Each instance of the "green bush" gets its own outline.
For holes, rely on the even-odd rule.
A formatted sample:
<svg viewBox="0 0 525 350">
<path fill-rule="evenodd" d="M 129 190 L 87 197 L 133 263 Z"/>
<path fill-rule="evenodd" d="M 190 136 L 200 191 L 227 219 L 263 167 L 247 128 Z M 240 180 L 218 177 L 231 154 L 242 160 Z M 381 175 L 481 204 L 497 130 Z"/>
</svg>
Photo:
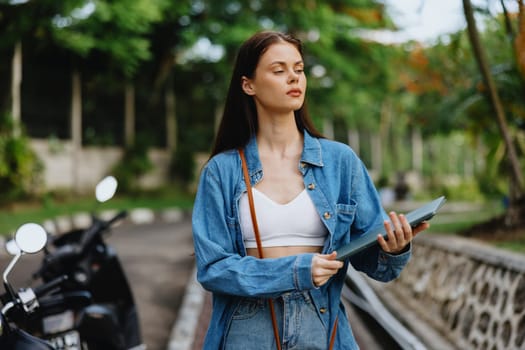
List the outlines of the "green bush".
<svg viewBox="0 0 525 350">
<path fill-rule="evenodd" d="M 153 164 L 149 158 L 148 154 L 149 144 L 144 137 L 137 137 L 135 143 L 131 146 L 125 148 L 123 156 L 119 163 L 115 166 L 113 174 L 119 180 L 119 191 L 130 194 L 131 193 L 137 193 L 140 191 L 139 182 L 140 177 L 146 174 L 153 169 Z"/>
<path fill-rule="evenodd" d="M 483 201 L 486 197 L 480 189 L 479 184 L 475 179 L 464 179 L 458 183 L 452 184 L 447 184 L 443 185 L 442 192 L 449 200 L 466 201 L 471 201 L 476 202 Z"/>
<path fill-rule="evenodd" d="M 21 199 L 36 192 L 42 180 L 43 164 L 31 148 L 29 141 L 21 127 L 15 124 L 12 119 L 8 114 L 3 114 L 0 119 L 0 194 L 0 205 L 15 200 Z"/>
</svg>

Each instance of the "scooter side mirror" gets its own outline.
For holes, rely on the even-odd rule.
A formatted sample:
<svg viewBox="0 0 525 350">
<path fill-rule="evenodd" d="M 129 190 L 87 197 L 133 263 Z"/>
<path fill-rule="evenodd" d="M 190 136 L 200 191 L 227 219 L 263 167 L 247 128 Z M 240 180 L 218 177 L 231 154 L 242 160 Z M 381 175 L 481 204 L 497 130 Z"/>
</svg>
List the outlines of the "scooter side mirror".
<svg viewBox="0 0 525 350">
<path fill-rule="evenodd" d="M 96 199 L 100 202 L 104 202 L 107 201 L 113 197 L 116 191 L 118 183 L 115 177 L 111 176 L 107 176 L 98 183 L 95 190 Z"/>
<path fill-rule="evenodd" d="M 5 248 L 9 255 L 15 256 L 16 255 L 20 252 L 20 249 L 14 239 L 10 239 L 12 240 L 6 241 L 5 246 Z"/>
<path fill-rule="evenodd" d="M 47 242 L 47 234 L 43 227 L 34 223 L 26 223 L 19 227 L 15 234 L 14 240 L 19 249 L 16 252 L 13 258 L 3 273 L 3 281 L 6 292 L 11 296 L 12 300 L 16 300 L 16 294 L 8 281 L 8 276 L 23 253 L 33 254 L 43 249 Z"/>
<path fill-rule="evenodd" d="M 26 223 L 19 227 L 15 234 L 15 240 L 16 244 L 20 250 L 24 253 L 32 254 L 38 252 L 43 249 L 47 242 L 47 234 L 43 227 L 37 224 L 33 223 Z"/>
</svg>

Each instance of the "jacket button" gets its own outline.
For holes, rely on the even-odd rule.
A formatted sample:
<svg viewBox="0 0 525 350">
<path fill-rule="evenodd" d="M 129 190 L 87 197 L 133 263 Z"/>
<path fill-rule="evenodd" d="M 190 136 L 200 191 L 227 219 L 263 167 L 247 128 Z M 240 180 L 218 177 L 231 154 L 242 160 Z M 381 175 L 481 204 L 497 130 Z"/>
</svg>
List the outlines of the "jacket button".
<svg viewBox="0 0 525 350">
<path fill-rule="evenodd" d="M 322 314 L 326 313 L 327 309 L 325 307 L 321 307 L 319 310 L 321 314 L 322 312 Z"/>
<path fill-rule="evenodd" d="M 314 190 L 316 186 L 315 185 L 314 183 L 310 183 L 308 186 L 309 191 L 310 190 Z"/>
<path fill-rule="evenodd" d="M 304 169 L 305 168 L 307 167 L 307 164 L 303 162 L 301 162 L 300 165 L 300 167 Z"/>
<path fill-rule="evenodd" d="M 329 219 L 331 218 L 331 214 L 329 212 L 325 212 L 323 215 L 323 216 L 325 219 Z"/>
</svg>

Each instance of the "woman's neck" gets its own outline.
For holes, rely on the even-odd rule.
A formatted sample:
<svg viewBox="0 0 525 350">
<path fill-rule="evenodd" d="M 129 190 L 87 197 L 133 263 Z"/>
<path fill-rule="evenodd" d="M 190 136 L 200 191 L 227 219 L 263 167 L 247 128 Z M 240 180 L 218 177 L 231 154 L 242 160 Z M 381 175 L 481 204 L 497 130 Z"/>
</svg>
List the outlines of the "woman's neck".
<svg viewBox="0 0 525 350">
<path fill-rule="evenodd" d="M 303 136 L 299 131 L 295 122 L 295 119 L 292 112 L 292 116 L 276 118 L 264 118 L 263 120 L 259 119 L 259 124 L 257 136 L 257 142 L 260 153 L 264 153 L 279 154 L 285 157 L 299 154 L 302 152 L 303 142 Z"/>
</svg>

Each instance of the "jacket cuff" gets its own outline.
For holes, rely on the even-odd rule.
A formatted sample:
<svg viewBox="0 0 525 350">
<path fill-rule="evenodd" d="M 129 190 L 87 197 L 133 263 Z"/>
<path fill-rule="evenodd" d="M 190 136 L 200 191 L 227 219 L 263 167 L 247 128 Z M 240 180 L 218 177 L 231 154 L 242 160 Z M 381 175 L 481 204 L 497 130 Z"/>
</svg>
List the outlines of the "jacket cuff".
<svg viewBox="0 0 525 350">
<path fill-rule="evenodd" d="M 412 247 L 412 242 L 410 242 L 401 252 L 397 254 L 393 254 L 385 252 L 381 249 L 380 250 L 380 254 L 379 259 L 380 263 L 387 263 L 394 265 L 405 265 L 410 260 Z"/>
<path fill-rule="evenodd" d="M 299 254 L 295 262 L 294 271 L 294 280 L 295 288 L 299 291 L 308 290 L 316 288 L 313 282 L 311 269 L 312 265 L 313 253 L 309 253 L 307 254 Z"/>
</svg>

